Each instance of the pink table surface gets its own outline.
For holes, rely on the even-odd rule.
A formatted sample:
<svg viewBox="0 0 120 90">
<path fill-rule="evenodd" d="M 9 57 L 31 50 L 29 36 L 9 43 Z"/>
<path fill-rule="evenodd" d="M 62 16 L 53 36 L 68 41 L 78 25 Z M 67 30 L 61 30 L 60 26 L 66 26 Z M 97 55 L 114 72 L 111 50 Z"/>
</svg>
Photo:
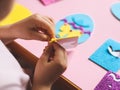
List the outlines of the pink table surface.
<svg viewBox="0 0 120 90">
<path fill-rule="evenodd" d="M 48 6 L 44 6 L 37 0 L 17 0 L 19 3 L 27 7 L 34 13 L 38 13 L 40 14 L 49 16 L 55 19 L 55 23 L 56 22 L 60 19 L 68 15 L 76 13 L 83 13 L 88 15 L 92 17 L 94 21 L 95 25 L 94 31 L 92 34 L 92 35 L 85 43 L 81 44 L 75 48 L 74 49 L 73 51 L 68 53 L 68 67 L 64 74 L 64 76 L 65 76 L 76 84 L 84 90 L 93 90 L 94 88 L 106 73 L 108 71 L 106 71 L 97 65 L 92 62 L 88 60 L 88 58 L 103 42 L 109 38 L 111 38 L 115 40 L 120 41 L 120 22 L 116 19 L 113 16 L 110 11 L 110 8 L 112 4 L 118 2 L 118 0 L 61 0 L 60 2 L 52 4 Z M 19 43 L 35 55 L 39 57 L 41 57 L 40 56 L 45 45 L 47 45 L 48 44 L 38 41 L 33 41 L 35 40 L 29 41 L 21 40 L 17 40 L 18 44 Z"/>
</svg>

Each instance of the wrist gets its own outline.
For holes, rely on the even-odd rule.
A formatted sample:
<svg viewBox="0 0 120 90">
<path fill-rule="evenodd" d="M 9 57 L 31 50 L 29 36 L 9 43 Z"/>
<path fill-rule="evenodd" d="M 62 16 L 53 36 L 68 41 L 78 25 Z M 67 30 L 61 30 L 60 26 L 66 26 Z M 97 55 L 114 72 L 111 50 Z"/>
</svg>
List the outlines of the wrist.
<svg viewBox="0 0 120 90">
<path fill-rule="evenodd" d="M 51 90 L 52 84 L 53 83 L 48 84 L 39 82 L 37 82 L 34 78 L 32 86 L 32 90 Z"/>
<path fill-rule="evenodd" d="M 0 38 L 4 38 L 2 39 L 6 38 L 5 39 L 13 38 L 17 38 L 17 35 L 14 33 L 16 33 L 12 25 L 6 25 L 8 26 L 4 26 L 0 27 Z"/>
<path fill-rule="evenodd" d="M 18 37 L 18 32 L 16 27 L 13 23 L 12 25 L 9 25 L 8 29 L 11 34 L 13 37 L 13 38 L 17 39 Z"/>
<path fill-rule="evenodd" d="M 51 86 L 38 85 L 33 85 L 32 88 L 32 90 L 51 90 Z"/>
<path fill-rule="evenodd" d="M 14 30 L 13 31 L 11 25 L 7 25 L 5 26 L 1 26 L 0 29 L 0 40 L 2 40 L 4 44 L 7 44 L 18 38 L 16 36 Z"/>
</svg>

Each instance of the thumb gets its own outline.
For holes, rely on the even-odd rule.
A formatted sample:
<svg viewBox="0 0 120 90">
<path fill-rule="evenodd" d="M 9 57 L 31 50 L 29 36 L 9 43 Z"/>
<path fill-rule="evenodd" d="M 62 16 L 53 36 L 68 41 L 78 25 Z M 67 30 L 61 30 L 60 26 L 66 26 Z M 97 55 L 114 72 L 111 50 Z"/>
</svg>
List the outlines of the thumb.
<svg viewBox="0 0 120 90">
<path fill-rule="evenodd" d="M 34 33 L 33 39 L 44 41 L 46 41 L 50 40 L 50 37 L 44 33 L 40 32 L 34 32 Z"/>
<path fill-rule="evenodd" d="M 43 51 L 43 53 L 40 58 L 41 59 L 45 62 L 49 62 L 51 57 L 52 55 L 53 57 L 54 50 L 52 45 L 50 43 L 48 46 L 47 45 Z"/>
<path fill-rule="evenodd" d="M 66 52 L 64 48 L 59 44 L 55 42 L 53 43 L 53 47 L 55 51 L 55 57 L 58 58 L 62 57 L 66 58 Z"/>
</svg>

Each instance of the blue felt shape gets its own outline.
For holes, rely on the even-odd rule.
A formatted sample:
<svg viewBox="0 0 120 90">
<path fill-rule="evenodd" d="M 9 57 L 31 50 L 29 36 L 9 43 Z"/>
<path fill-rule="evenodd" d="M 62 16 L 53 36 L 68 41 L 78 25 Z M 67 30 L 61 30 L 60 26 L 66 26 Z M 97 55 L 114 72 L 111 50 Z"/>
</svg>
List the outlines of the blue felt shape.
<svg viewBox="0 0 120 90">
<path fill-rule="evenodd" d="M 72 14 L 74 15 L 70 15 L 64 18 L 64 19 L 68 20 L 66 21 L 70 23 L 74 22 L 76 25 L 77 26 L 81 26 L 85 29 L 83 30 L 87 32 L 88 31 L 92 33 L 93 32 L 94 24 L 94 23 L 90 16 L 89 16 L 85 14 Z M 56 23 L 56 29 L 55 33 L 57 38 L 59 38 L 59 36 L 57 35 L 60 31 L 60 27 L 65 24 L 64 23 L 62 20 L 62 19 Z M 78 38 L 78 44 L 85 42 L 85 41 L 91 36 L 87 34 L 83 34 L 82 36 Z M 71 27 L 72 30 L 75 30 L 73 29 L 75 28 Z M 66 38 L 66 36 L 62 37 L 65 38 Z"/>
<path fill-rule="evenodd" d="M 90 18 L 85 18 L 89 16 L 83 15 L 77 15 L 73 17 L 73 21 L 78 25 L 84 27 L 89 27 L 90 23 L 92 22 Z"/>
<path fill-rule="evenodd" d="M 120 3 L 116 3 L 111 6 L 111 11 L 114 16 L 118 19 L 120 20 Z"/>
<path fill-rule="evenodd" d="M 89 58 L 89 59 L 100 66 L 109 71 L 116 72 L 120 69 L 120 58 L 115 57 L 108 52 L 108 47 L 111 46 L 112 46 L 113 50 L 120 50 L 120 43 L 117 42 L 111 39 L 108 39 L 105 43 L 98 48 Z"/>
</svg>

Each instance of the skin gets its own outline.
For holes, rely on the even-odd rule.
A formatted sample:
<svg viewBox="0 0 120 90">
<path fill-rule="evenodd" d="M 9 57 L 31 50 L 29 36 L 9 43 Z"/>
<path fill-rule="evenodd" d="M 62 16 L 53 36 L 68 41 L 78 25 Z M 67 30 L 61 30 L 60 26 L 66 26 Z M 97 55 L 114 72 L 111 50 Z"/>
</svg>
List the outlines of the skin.
<svg viewBox="0 0 120 90">
<path fill-rule="evenodd" d="M 50 90 L 52 85 L 57 78 L 66 70 L 67 64 L 67 57 L 65 49 L 55 42 L 51 43 L 49 43 L 48 46 L 46 46 L 43 52 L 43 53 L 37 63 L 35 69 L 33 81 L 32 90 Z M 55 25 L 52 19 L 48 17 L 36 14 L 33 15 L 25 19 L 11 25 L 8 25 L 0 27 L 0 40 L 2 40 L 6 45 L 14 40 L 18 38 L 28 40 L 32 40 L 49 41 L 51 38 L 55 37 L 54 34 L 54 29 Z M 13 4 L 14 0 L 0 0 L 0 21 L 4 19 L 7 16 L 11 9 Z"/>
<path fill-rule="evenodd" d="M 53 34 L 54 29 L 54 25 L 55 26 L 53 22 L 50 18 L 36 14 L 33 15 L 23 20 L 18 22 L 11 25 L 5 26 L 0 27 L 0 39 L 6 44 L 7 44 L 14 40 L 15 39 L 19 38 L 27 40 L 35 40 L 48 41 L 52 38 L 54 37 L 54 32 Z"/>
<path fill-rule="evenodd" d="M 33 85 L 33 90 L 50 90 L 51 87 L 54 82 L 59 76 L 60 75 L 66 70 L 67 64 L 67 56 L 64 48 L 62 47 L 58 44 L 54 42 L 50 44 L 44 49 L 43 53 L 40 58 L 36 65 L 34 76 Z M 52 55 L 51 53 L 52 51 Z M 38 72 L 39 71 L 41 72 Z"/>
</svg>

